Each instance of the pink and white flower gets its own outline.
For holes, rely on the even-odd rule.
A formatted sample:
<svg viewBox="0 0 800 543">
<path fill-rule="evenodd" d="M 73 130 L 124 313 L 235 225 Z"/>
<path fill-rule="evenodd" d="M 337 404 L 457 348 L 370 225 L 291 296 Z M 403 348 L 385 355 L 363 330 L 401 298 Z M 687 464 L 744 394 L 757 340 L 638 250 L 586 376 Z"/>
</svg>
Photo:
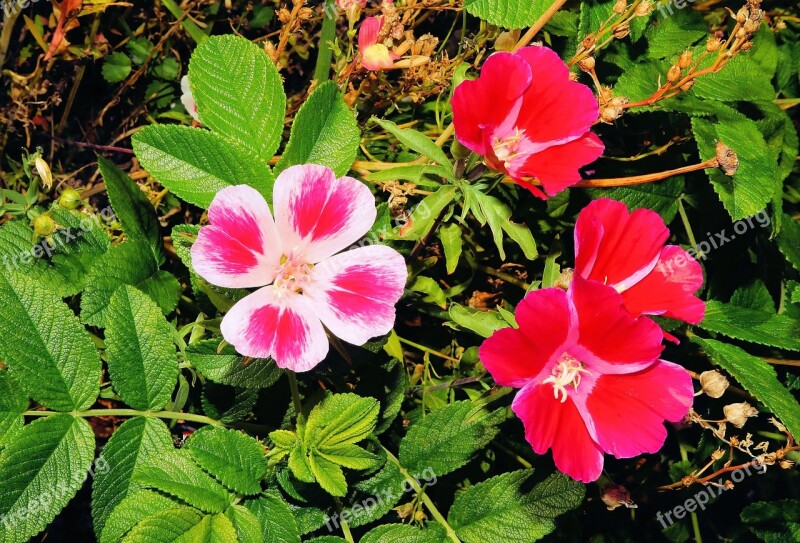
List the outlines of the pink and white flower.
<svg viewBox="0 0 800 543">
<path fill-rule="evenodd" d="M 183 76 L 181 80 L 181 89 L 182 93 L 181 97 L 181 101 L 188 113 L 192 116 L 194 120 L 199 122 L 199 118 L 196 103 L 192 94 L 188 76 Z"/>
<path fill-rule="evenodd" d="M 373 71 L 387 70 L 393 67 L 395 60 L 401 58 L 395 53 L 390 51 L 388 47 L 383 43 L 379 43 L 379 36 L 384 23 L 383 17 L 368 17 L 361 24 L 358 35 L 358 46 L 361 58 L 361 63 L 364 68 Z"/>
<path fill-rule="evenodd" d="M 480 359 L 499 385 L 520 388 L 512 404 L 513 411 L 523 422 L 526 439 L 539 455 L 551 448 L 557 468 L 578 481 L 595 481 L 602 473 L 604 452 L 621 459 L 659 451 L 667 437 L 663 421 L 680 421 L 693 403 L 692 377 L 681 366 L 658 359 L 663 349 L 661 328 L 648 318 L 635 318 L 625 309 L 621 296 L 611 287 L 576 276 L 567 291 L 557 288 L 549 288 L 529 293 L 517 307 L 516 318 L 519 328 L 498 329 L 479 349 Z"/>
<path fill-rule="evenodd" d="M 373 245 L 341 252 L 363 237 L 377 219 L 374 198 L 367 186 L 350 177 L 336 178 L 332 170 L 318 164 L 289 167 L 277 177 L 273 190 L 274 218 L 266 201 L 254 188 L 242 185 L 225 188 L 216 195 L 208 211 L 210 225 L 202 228 L 192 249 L 192 264 L 198 274 L 212 284 L 228 288 L 259 288 L 237 303 L 224 317 L 221 326 L 222 336 L 243 355 L 261 358 L 272 357 L 280 367 L 300 372 L 312 369 L 327 356 L 329 345 L 324 326 L 335 336 L 349 343 L 361 345 L 371 338 L 388 333 L 394 325 L 396 304 L 403 292 L 407 274 L 404 258 L 395 250 L 385 246 Z"/>
</svg>

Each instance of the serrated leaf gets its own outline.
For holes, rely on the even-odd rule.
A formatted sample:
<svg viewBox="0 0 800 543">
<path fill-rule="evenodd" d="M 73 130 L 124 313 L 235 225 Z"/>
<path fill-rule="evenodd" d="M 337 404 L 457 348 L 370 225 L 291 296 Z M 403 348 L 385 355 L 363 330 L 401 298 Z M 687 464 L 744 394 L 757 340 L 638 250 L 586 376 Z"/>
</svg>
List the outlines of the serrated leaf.
<svg viewBox="0 0 800 543">
<path fill-rule="evenodd" d="M 67 411 L 88 409 L 98 397 L 101 366 L 99 356 L 88 333 L 68 306 L 54 293 L 41 284 L 17 273 L 0 273 L 0 356 L 8 366 L 12 377 L 35 401 L 54 410 Z"/>
<path fill-rule="evenodd" d="M 391 121 L 374 118 L 373 119 L 377 124 L 397 138 L 403 145 L 443 166 L 449 166 L 453 164 L 442 149 L 438 146 L 429 138 L 420 132 L 410 129 L 403 129 L 399 127 Z"/>
<path fill-rule="evenodd" d="M 109 372 L 114 389 L 118 392 L 123 401 L 135 409 L 152 411 L 163 409 L 170 399 L 178 377 L 178 363 L 171 328 L 157 304 L 145 294 L 130 285 L 123 285 L 111 297 L 106 318 L 106 350 Z"/>
<path fill-rule="evenodd" d="M 208 379 L 215 382 L 236 387 L 257 389 L 268 388 L 278 381 L 282 373 L 273 360 L 265 359 L 246 359 L 239 354 L 230 346 L 226 346 L 218 352 L 220 340 L 211 339 L 201 341 L 187 346 L 186 352 L 188 360 Z"/>
<path fill-rule="evenodd" d="M 327 492 L 333 496 L 338 497 L 343 497 L 347 492 L 347 483 L 342 469 L 339 465 L 324 458 L 320 455 L 314 454 L 308 455 L 309 467 L 317 483 Z"/>
<path fill-rule="evenodd" d="M 380 408 L 379 402 L 372 398 L 365 398 L 347 392 L 346 394 L 333 394 L 324 399 L 312 409 L 308 417 L 305 433 L 307 445 L 322 449 L 330 448 L 345 444 L 357 443 L 368 437 L 375 427 Z"/>
<path fill-rule="evenodd" d="M 138 490 L 131 480 L 134 473 L 148 458 L 172 449 L 173 445 L 170 433 L 164 423 L 155 418 L 135 417 L 124 422 L 111 437 L 102 452 L 101 457 L 105 470 L 97 469 L 92 487 L 92 515 L 96 534 L 105 536 L 105 526 L 115 508 L 127 497 Z M 121 538 L 120 528 L 113 528 L 110 532 Z M 134 525 L 130 523 L 125 531 Z"/>
<path fill-rule="evenodd" d="M 97 156 L 99 169 L 105 183 L 108 196 L 115 213 L 121 224 L 125 233 L 128 238 L 146 243 L 152 250 L 157 261 L 163 259 L 162 252 L 162 243 L 158 218 L 152 204 L 136 183 L 113 163 L 101 156 Z"/>
<path fill-rule="evenodd" d="M 288 460 L 288 466 L 294 476 L 299 480 L 306 483 L 311 483 L 315 482 L 315 477 L 311 470 L 306 447 L 302 442 L 297 442 L 293 449 L 290 452 Z"/>
<path fill-rule="evenodd" d="M 609 198 L 623 202 L 632 210 L 644 208 L 657 212 L 664 220 L 667 225 L 674 219 L 678 212 L 678 204 L 680 196 L 684 193 L 685 185 L 685 179 L 681 176 L 676 176 L 661 182 L 608 189 L 590 189 L 589 192 L 593 198 Z"/>
<path fill-rule="evenodd" d="M 264 447 L 256 440 L 238 431 L 220 428 L 206 427 L 197 431 L 187 440 L 185 447 L 198 465 L 225 485 L 240 494 L 252 495 L 262 492 L 260 481 L 266 473 L 267 463 Z"/>
<path fill-rule="evenodd" d="M 381 404 L 381 412 L 378 418 L 378 422 L 373 432 L 377 436 L 388 429 L 399 413 L 401 409 L 408 383 L 408 376 L 403 365 L 398 359 L 393 358 L 387 361 L 379 362 L 371 360 L 358 371 L 361 379 L 356 385 L 354 392 L 361 396 L 369 396 L 378 400 Z"/>
<path fill-rule="evenodd" d="M 448 474 L 466 464 L 477 451 L 489 443 L 497 433 L 498 412 L 490 413 L 480 408 L 476 408 L 468 401 L 458 401 L 425 416 L 412 425 L 400 444 L 399 457 L 401 464 L 411 472 L 421 472 L 429 467 L 438 477 Z"/>
<path fill-rule="evenodd" d="M 457 494 L 448 516 L 448 522 L 454 529 L 459 538 L 465 543 L 482 543 L 488 541 L 503 541 L 509 543 L 529 543 L 540 539 L 555 529 L 554 518 L 581 504 L 584 493 L 584 486 L 560 474 L 554 474 L 531 490 L 526 488 L 526 482 L 533 473 L 527 469 L 503 474 L 474 485 L 465 492 Z"/>
<path fill-rule="evenodd" d="M 376 455 L 365 450 L 357 445 L 348 444 L 317 450 L 317 454 L 329 461 L 346 468 L 356 470 L 364 470 L 373 469 L 380 466 L 381 462 L 381 458 Z"/>
<path fill-rule="evenodd" d="M 800 351 L 800 322 L 790 317 L 753 309 L 745 308 L 712 300 L 707 302 L 705 316 L 699 326 L 708 331 L 722 334 L 729 337 L 763 345 L 767 345 L 790 350 Z"/>
<path fill-rule="evenodd" d="M 444 543 L 451 540 L 445 536 L 444 530 L 433 524 L 428 529 L 420 529 L 414 526 L 398 524 L 389 524 L 375 528 L 363 536 L 359 543 Z"/>
<path fill-rule="evenodd" d="M 155 491 L 142 489 L 134 491 L 128 495 L 111 511 L 106 520 L 99 538 L 99 543 L 117 543 L 138 523 L 144 518 L 164 510 L 170 509 L 180 506 L 177 502 Z"/>
<path fill-rule="evenodd" d="M 740 517 L 744 525 L 754 534 L 766 543 L 791 543 L 800 540 L 800 500 L 785 500 L 776 502 L 756 502 L 745 507 L 741 512 Z"/>
<path fill-rule="evenodd" d="M 164 314 L 172 312 L 177 305 L 181 292 L 181 285 L 172 274 L 158 269 L 158 264 L 148 246 L 131 240 L 112 248 L 95 262 L 87 279 L 87 286 L 81 298 L 81 319 L 92 326 L 105 327 L 111 297 L 120 286 L 127 285 L 135 287 L 146 294 L 158 304 Z"/>
<path fill-rule="evenodd" d="M 280 497 L 277 493 L 268 492 L 258 499 L 246 502 L 245 506 L 256 515 L 260 522 L 264 542 L 285 543 L 300 543 L 300 535 L 295 518 L 290 508 Z"/>
<path fill-rule="evenodd" d="M 229 138 L 253 152 L 263 160 L 268 161 L 277 151 L 281 138 L 286 107 L 286 99 L 281 78 L 274 64 L 261 47 L 244 38 L 233 35 L 222 35 L 209 37 L 199 45 L 192 55 L 189 66 L 189 78 L 192 94 L 196 101 L 200 121 L 213 131 Z"/>
<path fill-rule="evenodd" d="M 758 65 L 749 56 L 738 55 L 726 63 L 720 71 L 702 76 L 697 78 L 691 90 L 696 96 L 726 102 L 764 100 L 771 100 L 775 98 L 775 92 L 771 83 L 771 77 L 762 71 Z"/>
<path fill-rule="evenodd" d="M 777 237 L 777 243 L 780 250 L 787 260 L 796 270 L 800 271 L 800 221 L 793 220 L 790 216 L 784 214 L 782 222 L 782 227 L 780 232 Z"/>
<path fill-rule="evenodd" d="M 476 333 L 482 337 L 487 338 L 493 334 L 497 330 L 508 327 L 508 323 L 497 313 L 492 311 L 481 311 L 474 309 L 465 307 L 458 304 L 452 304 L 449 310 L 450 317 L 460 326 Z"/>
<path fill-rule="evenodd" d="M 99 214 L 90 215 L 53 206 L 50 212 L 52 217 L 61 228 L 56 230 L 51 237 L 51 255 L 47 283 L 54 279 L 54 285 L 63 284 L 66 290 L 58 292 L 63 296 L 80 292 L 85 286 L 88 273 L 95 261 L 109 249 L 110 243 L 108 235 L 99 224 L 104 221 L 110 224 L 113 220 L 114 216 L 110 208 L 103 209 Z"/>
<path fill-rule="evenodd" d="M 249 509 L 241 505 L 233 505 L 226 510 L 225 514 L 231 522 L 235 529 L 238 543 L 263 543 L 260 521 Z"/>
<path fill-rule="evenodd" d="M 258 158 L 253 152 L 237 146 L 222 136 L 207 130 L 175 125 L 153 125 L 141 129 L 132 138 L 133 148 L 143 167 L 160 183 L 183 200 L 207 209 L 218 191 L 228 186 L 247 184 L 260 192 L 267 201 L 271 201 L 274 177 L 266 162 Z"/>
<path fill-rule="evenodd" d="M 405 479 L 398 466 L 392 462 L 386 462 L 381 470 L 371 477 L 355 485 L 359 492 L 367 497 L 359 502 L 363 506 L 358 509 L 351 507 L 348 521 L 352 527 L 363 526 L 386 515 L 400 500 L 404 495 L 407 488 Z"/>
<path fill-rule="evenodd" d="M 441 227 L 438 232 L 444 250 L 446 262 L 446 268 L 448 275 L 453 273 L 456 269 L 462 252 L 462 231 L 458 224 L 451 223 Z"/>
<path fill-rule="evenodd" d="M 732 375 L 743 387 L 765 405 L 786 427 L 793 436 L 800 435 L 800 404 L 780 382 L 774 368 L 764 361 L 747 353 L 738 347 L 715 340 L 693 337 L 692 341 L 701 346 L 711 359 Z"/>
<path fill-rule="evenodd" d="M 334 81 L 327 81 L 319 86 L 299 110 L 293 123 L 289 141 L 280 160 L 275 168 L 276 174 L 291 166 L 301 164 L 318 164 L 331 168 L 337 176 L 343 176 L 348 172 L 355 159 L 360 139 L 360 131 L 354 113 L 344 101 Z"/>
<path fill-rule="evenodd" d="M 4 528 L 0 533 L 0 543 L 24 543 L 43 530 L 70 501 L 85 482 L 88 470 L 94 457 L 95 444 L 93 431 L 85 420 L 66 414 L 59 414 L 37 420 L 26 426 L 0 454 L 0 516 Z"/>
<path fill-rule="evenodd" d="M 519 29 L 533 25 L 551 6 L 554 0 L 464 0 L 464 9 L 470 14 L 485 20 L 494 25 L 510 29 Z"/>
<path fill-rule="evenodd" d="M 235 387 L 213 383 L 206 383 L 203 389 L 201 404 L 207 416 L 225 423 L 230 423 L 238 421 L 245 417 L 253 408 L 258 398 L 258 389 Z"/>
<path fill-rule="evenodd" d="M 0 450 L 4 447 L 7 441 L 22 429 L 24 420 L 22 414 L 28 407 L 29 402 L 27 394 L 22 391 L 18 384 L 14 382 L 7 370 L 0 370 Z"/>
<path fill-rule="evenodd" d="M 158 512 L 147 517 L 134 527 L 122 541 L 122 543 L 229 543 L 237 542 L 237 535 L 232 523 L 224 514 L 203 515 L 190 507 L 179 507 Z"/>
<path fill-rule="evenodd" d="M 224 511 L 233 498 L 224 488 L 188 458 L 188 452 L 172 450 L 146 460 L 133 475 L 133 481 L 143 486 L 155 489 L 177 498 L 190 505 L 208 513 L 218 513 Z"/>
<path fill-rule="evenodd" d="M 668 16 L 663 16 L 672 6 L 668 3 L 661 12 L 662 16 L 655 18 L 645 33 L 648 43 L 648 56 L 658 59 L 675 57 L 707 35 L 708 31 L 707 26 L 701 15 L 692 9 L 676 10 Z M 613 5 L 613 2 L 607 3 Z"/>
</svg>

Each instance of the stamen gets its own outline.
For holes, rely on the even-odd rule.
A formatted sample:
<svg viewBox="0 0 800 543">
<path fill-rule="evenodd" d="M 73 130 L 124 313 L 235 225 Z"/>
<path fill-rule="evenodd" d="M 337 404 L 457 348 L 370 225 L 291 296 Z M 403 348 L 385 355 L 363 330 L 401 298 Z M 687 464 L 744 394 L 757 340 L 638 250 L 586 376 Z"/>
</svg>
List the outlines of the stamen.
<svg viewBox="0 0 800 543">
<path fill-rule="evenodd" d="M 501 138 L 494 138 L 493 147 L 495 154 L 499 160 L 503 162 L 507 169 L 509 168 L 514 159 L 518 156 L 518 152 L 523 135 L 524 136 L 525 130 L 523 129 L 515 128 L 515 134 Z"/>
<path fill-rule="evenodd" d="M 554 392 L 554 398 L 557 399 L 561 396 L 561 403 L 566 402 L 567 396 L 567 386 L 571 385 L 576 393 L 582 378 L 582 373 L 589 373 L 582 363 L 568 354 L 564 353 L 554 368 L 551 375 L 543 381 L 543 383 L 552 384 Z"/>
</svg>

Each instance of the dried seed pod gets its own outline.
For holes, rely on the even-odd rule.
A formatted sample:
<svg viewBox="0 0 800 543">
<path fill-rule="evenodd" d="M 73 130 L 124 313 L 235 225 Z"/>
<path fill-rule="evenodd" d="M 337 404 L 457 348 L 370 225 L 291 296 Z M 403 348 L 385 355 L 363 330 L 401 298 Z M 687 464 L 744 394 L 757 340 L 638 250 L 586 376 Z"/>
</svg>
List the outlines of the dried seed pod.
<svg viewBox="0 0 800 543">
<path fill-rule="evenodd" d="M 744 22 L 748 20 L 749 15 L 749 11 L 747 7 L 743 6 L 737 13 L 736 15 L 736 19 L 737 23 L 741 24 L 746 23 Z"/>
<path fill-rule="evenodd" d="M 729 383 L 728 379 L 716 370 L 709 370 L 700 374 L 700 379 L 699 379 L 703 392 L 707 395 L 713 398 L 718 398 L 722 396 L 728 387 Z"/>
<path fill-rule="evenodd" d="M 693 58 L 692 53 L 689 49 L 680 54 L 677 64 L 681 69 L 686 69 L 690 67 L 693 62 Z"/>
<path fill-rule="evenodd" d="M 637 508 L 637 506 L 633 502 L 629 491 L 623 485 L 610 484 L 601 490 L 601 499 L 610 511 L 622 506 L 630 509 Z"/>
<path fill-rule="evenodd" d="M 595 66 L 595 60 L 593 56 L 589 56 L 584 58 L 579 61 L 579 68 L 585 72 L 590 72 L 594 70 Z"/>
<path fill-rule="evenodd" d="M 653 8 L 653 4 L 648 0 L 644 0 L 635 8 L 635 16 L 645 16 L 652 12 Z"/>
<path fill-rule="evenodd" d="M 685 92 L 689 90 L 694 86 L 695 80 L 690 80 L 680 86 L 680 89 Z"/>
<path fill-rule="evenodd" d="M 733 176 L 738 169 L 739 165 L 738 157 L 734 151 L 721 141 L 716 144 L 716 157 L 720 167 L 726 175 Z"/>
<path fill-rule="evenodd" d="M 675 83 L 680 79 L 681 75 L 681 68 L 677 65 L 672 65 L 668 71 L 667 76 L 667 81 L 670 83 Z"/>
<path fill-rule="evenodd" d="M 619 15 L 623 14 L 627 9 L 627 1 L 625 0 L 616 0 L 618 1 L 614 4 L 613 9 L 614 13 L 618 14 Z"/>
<path fill-rule="evenodd" d="M 622 39 L 630 34 L 630 24 L 627 22 L 625 22 L 616 26 L 613 31 L 614 38 L 618 39 Z"/>
<path fill-rule="evenodd" d="M 738 428 L 742 428 L 746 422 L 747 419 L 758 415 L 758 411 L 747 402 L 741 402 L 727 405 L 723 407 L 723 411 L 726 421 Z"/>
<path fill-rule="evenodd" d="M 709 52 L 716 52 L 720 48 L 722 44 L 722 40 L 717 37 L 713 37 L 708 39 L 706 46 L 706 50 Z"/>
</svg>

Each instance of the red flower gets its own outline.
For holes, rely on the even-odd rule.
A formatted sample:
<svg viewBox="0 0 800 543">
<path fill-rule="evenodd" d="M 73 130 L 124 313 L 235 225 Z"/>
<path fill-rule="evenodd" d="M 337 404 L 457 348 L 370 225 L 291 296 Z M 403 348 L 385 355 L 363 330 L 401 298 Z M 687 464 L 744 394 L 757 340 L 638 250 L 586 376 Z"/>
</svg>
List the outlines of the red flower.
<svg viewBox="0 0 800 543">
<path fill-rule="evenodd" d="M 487 59 L 477 80 L 464 82 L 456 88 L 452 101 L 454 122 L 458 140 L 466 147 L 483 156 L 490 167 L 506 174 L 539 197 L 546 198 L 544 193 L 525 179 L 535 177 L 540 181 L 546 193 L 551 196 L 581 180 L 578 169 L 594 161 L 602 154 L 604 147 L 600 139 L 589 130 L 598 117 L 598 102 L 589 87 L 570 80 L 568 67 L 553 51 L 545 47 L 525 47 L 514 53 L 498 52 Z"/>
<path fill-rule="evenodd" d="M 384 44 L 378 42 L 379 36 L 385 20 L 381 17 L 368 17 L 362 23 L 359 29 L 358 40 L 358 46 L 361 57 L 361 63 L 364 68 L 371 71 L 378 71 L 390 69 L 394 66 L 394 61 L 400 58 L 397 54 L 393 52 Z"/>
<path fill-rule="evenodd" d="M 636 317 L 643 314 L 660 315 L 694 324 L 703 320 L 705 303 L 693 294 L 703 285 L 702 267 L 688 252 L 675 245 L 664 246 L 670 232 L 659 215 L 649 209 L 639 209 L 630 214 L 625 204 L 609 199 L 601 199 L 593 202 L 581 211 L 575 225 L 575 274 L 588 279 L 595 280 L 611 286 L 621 293 L 626 308 Z"/>
<path fill-rule="evenodd" d="M 602 473 L 604 452 L 621 459 L 659 451 L 667 437 L 663 421 L 680 421 L 693 403 L 693 388 L 690 374 L 679 366 L 660 359 L 662 334 L 657 324 L 646 318 L 635 318 L 626 311 L 620 296 L 613 288 L 575 276 L 568 291 L 552 288 L 531 292 L 518 305 L 516 316 L 519 328 L 502 328 L 485 341 L 479 351 L 482 362 L 499 385 L 521 388 L 511 406 L 524 425 L 526 439 L 537 453 L 542 454 L 551 448 L 557 468 L 578 481 L 595 481 Z"/>
</svg>

